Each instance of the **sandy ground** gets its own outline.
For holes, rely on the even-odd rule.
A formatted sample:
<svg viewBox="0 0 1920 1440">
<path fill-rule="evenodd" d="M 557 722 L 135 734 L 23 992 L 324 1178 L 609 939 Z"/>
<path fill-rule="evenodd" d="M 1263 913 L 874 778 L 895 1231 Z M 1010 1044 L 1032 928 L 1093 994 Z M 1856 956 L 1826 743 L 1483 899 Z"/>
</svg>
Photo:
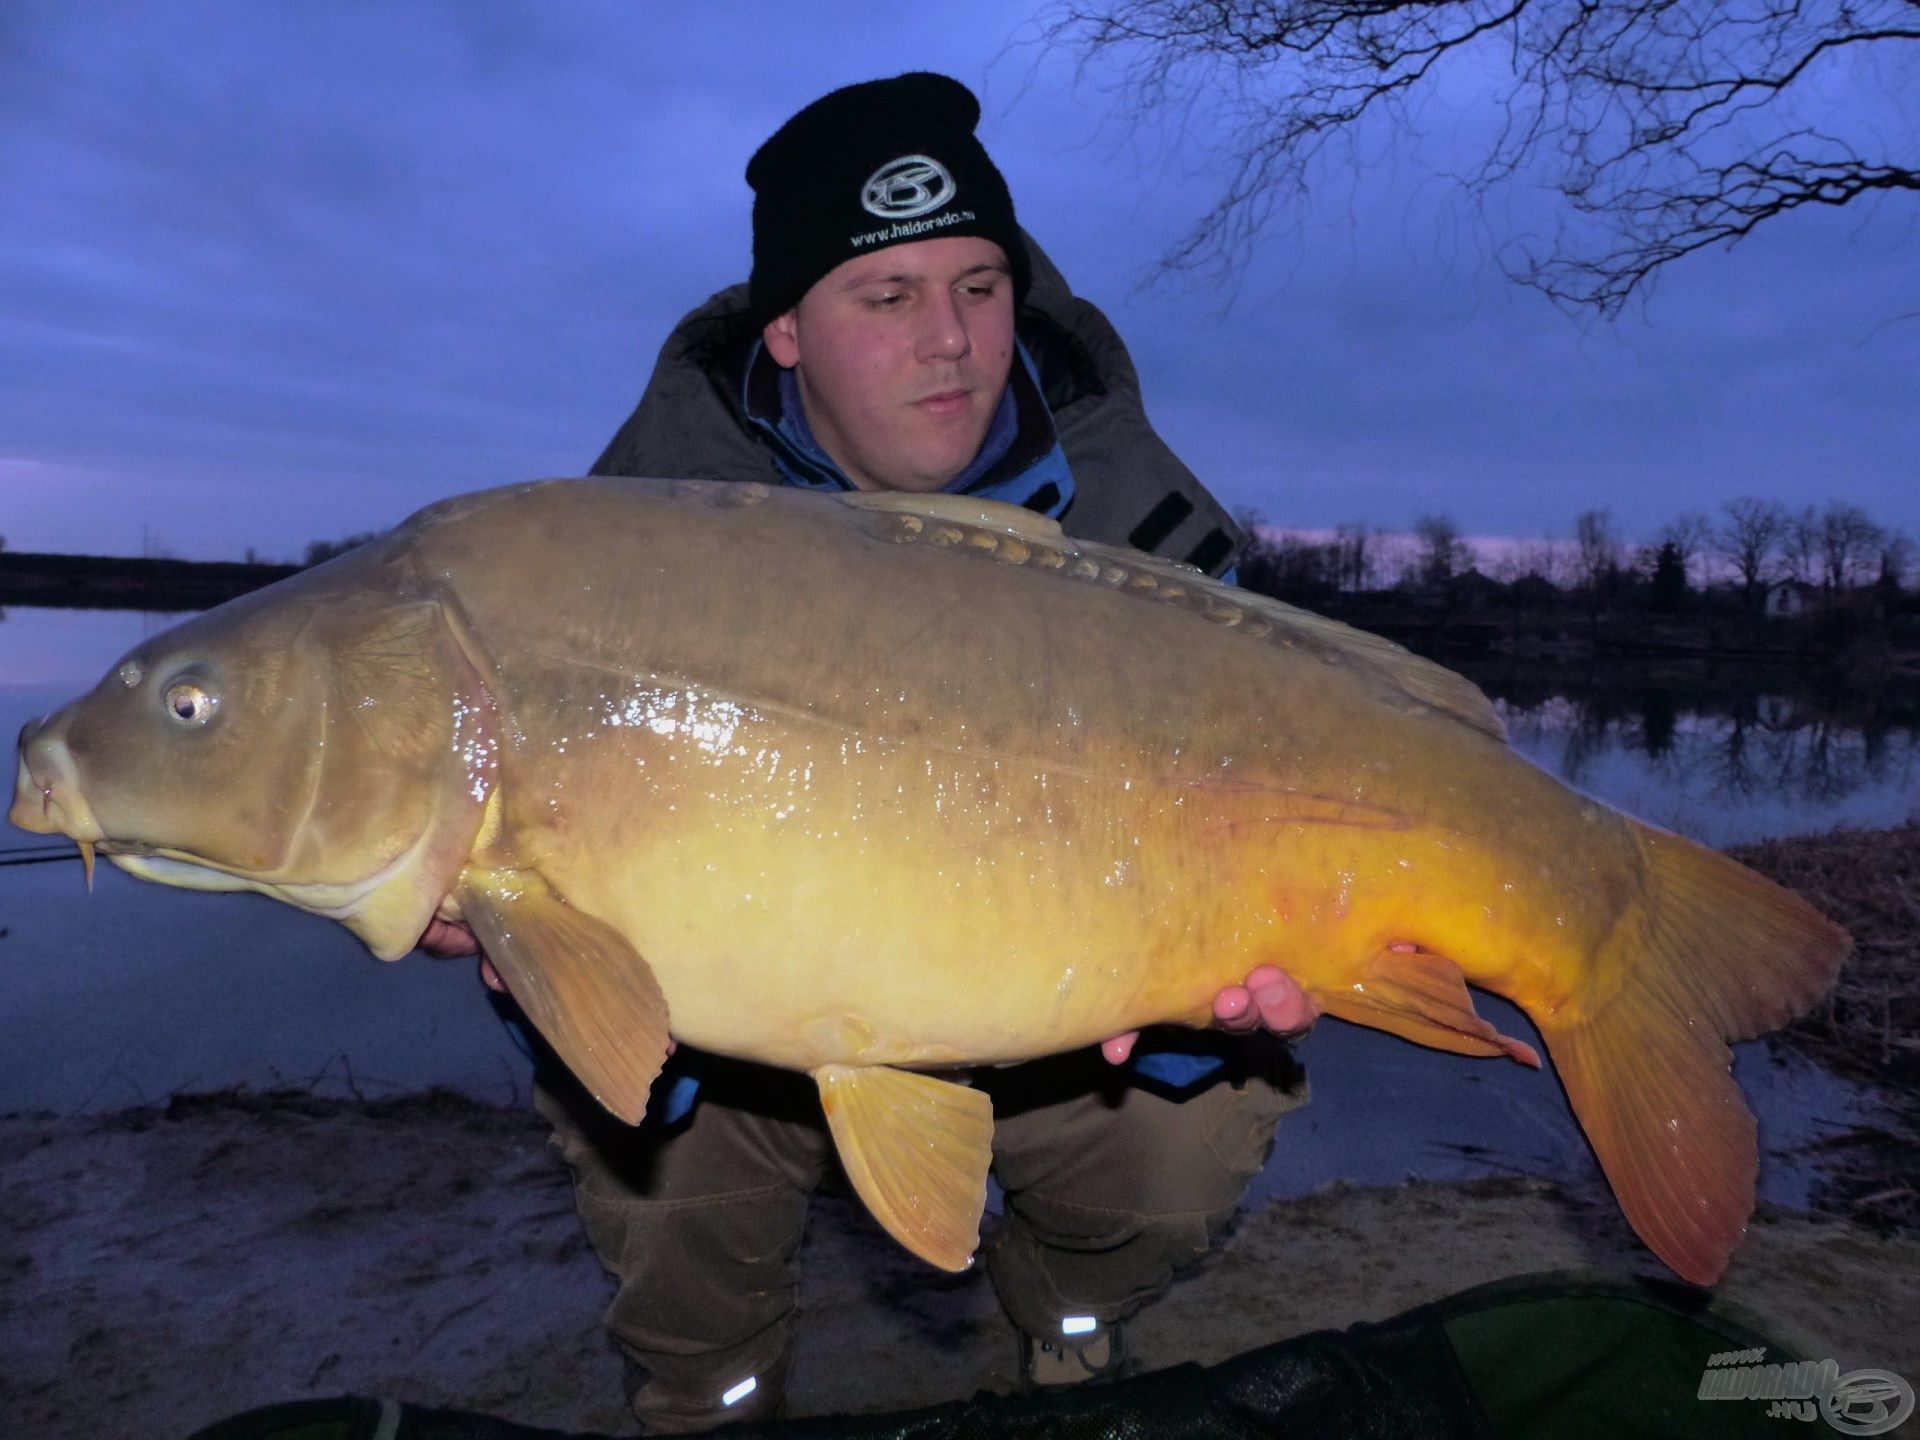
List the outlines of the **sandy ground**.
<svg viewBox="0 0 1920 1440">
<path fill-rule="evenodd" d="M 177 1435 L 256 1404 L 338 1393 L 380 1394 L 569 1429 L 625 1430 L 618 1361 L 598 1325 L 609 1287 L 579 1233 L 568 1186 L 532 1116 L 442 1094 L 372 1104 L 298 1096 L 206 1098 L 100 1117 L 0 1117 L 0 1434 L 15 1440 Z M 1606 1198 L 1517 1178 L 1359 1190 L 1341 1187 L 1248 1211 L 1202 1266 L 1134 1324 L 1135 1346 L 1148 1369 L 1189 1359 L 1211 1361 L 1309 1330 L 1378 1318 L 1498 1276 L 1580 1265 L 1657 1273 Z M 983 1277 L 943 1277 L 897 1250 L 848 1198 L 817 1200 L 806 1263 L 805 1324 L 790 1400 L 795 1414 L 892 1409 L 1011 1387 L 1015 1342 Z M 1721 1290 L 1809 1355 L 1920 1378 L 1920 1236 L 1877 1234 L 1858 1225 L 1763 1210 Z"/>
</svg>

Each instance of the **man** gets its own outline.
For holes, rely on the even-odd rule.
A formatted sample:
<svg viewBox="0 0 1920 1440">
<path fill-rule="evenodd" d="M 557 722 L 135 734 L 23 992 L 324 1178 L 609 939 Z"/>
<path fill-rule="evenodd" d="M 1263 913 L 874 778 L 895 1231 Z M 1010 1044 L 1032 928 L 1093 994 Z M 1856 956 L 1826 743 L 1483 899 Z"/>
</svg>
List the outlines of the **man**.
<svg viewBox="0 0 1920 1440">
<path fill-rule="evenodd" d="M 687 316 L 668 341 L 640 404 L 594 467 L 595 473 L 770 481 L 814 488 L 941 492 L 1008 501 L 1060 518 L 1073 535 L 1148 549 L 1219 572 L 1232 558 L 1232 522 L 1150 429 L 1124 346 L 1093 307 L 1077 299 L 1019 229 L 1004 182 L 974 135 L 978 103 L 958 81 L 920 73 L 836 91 L 798 113 L 755 154 L 746 175 L 755 193 L 752 278 Z M 590 1240 L 619 1283 L 607 1325 L 631 1360 L 632 1408 L 651 1432 L 672 1434 L 772 1412 L 785 1379 L 807 1197 L 830 1169 L 831 1151 L 810 1081 L 682 1050 L 656 1085 L 647 1123 L 632 1131 L 610 1119 L 554 1066 L 544 1066 L 535 1097 L 570 1168 Z M 1128 1034 L 1090 1052 L 977 1075 L 996 1107 L 995 1171 L 1006 1196 L 1006 1218 L 984 1244 L 988 1271 L 1021 1336 L 1025 1379 L 1054 1384 L 1118 1373 L 1125 1359 L 1120 1323 L 1205 1248 L 1266 1156 L 1276 1118 L 1303 1098 L 1286 1056 L 1166 1040 L 1136 1058 Z M 1313 1018 L 1302 993 L 1267 966 L 1217 997 L 1216 1014 L 1225 1028 L 1298 1031 Z M 427 938 L 441 953 L 464 948 L 441 931 Z"/>
</svg>

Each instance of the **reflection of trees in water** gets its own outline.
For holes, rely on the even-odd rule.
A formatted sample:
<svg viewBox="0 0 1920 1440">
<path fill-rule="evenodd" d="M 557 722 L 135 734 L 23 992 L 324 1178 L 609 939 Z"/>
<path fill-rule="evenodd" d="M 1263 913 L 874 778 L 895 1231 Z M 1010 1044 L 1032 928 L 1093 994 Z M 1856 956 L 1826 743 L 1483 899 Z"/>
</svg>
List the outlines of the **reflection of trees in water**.
<svg viewBox="0 0 1920 1440">
<path fill-rule="evenodd" d="M 1663 690 L 1647 691 L 1643 698 L 1641 727 L 1643 748 L 1650 757 L 1657 759 L 1664 757 L 1672 749 L 1679 712 L 1670 692 Z"/>
<path fill-rule="evenodd" d="M 1730 684 L 1724 676 L 1705 688 L 1595 675 L 1570 677 L 1481 675 L 1475 677 L 1497 698 L 1515 739 L 1537 753 L 1557 749 L 1559 773 L 1572 784 L 1581 785 L 1599 760 L 1612 750 L 1644 754 L 1646 771 L 1667 787 L 1719 804 L 1758 799 L 1781 799 L 1810 808 L 1830 806 L 1866 789 L 1912 787 L 1920 761 L 1920 704 L 1909 694 L 1852 692 L 1809 685 L 1789 690 Z"/>
<path fill-rule="evenodd" d="M 1778 791 L 1811 804 L 1825 804 L 1844 798 L 1868 786 L 1888 784 L 1901 778 L 1894 772 L 1912 761 L 1912 742 L 1903 747 L 1890 747 L 1886 732 L 1854 730 L 1824 719 L 1766 734 L 1762 742 Z M 1897 748 L 1906 751 L 1896 759 L 1891 752 Z"/>
</svg>

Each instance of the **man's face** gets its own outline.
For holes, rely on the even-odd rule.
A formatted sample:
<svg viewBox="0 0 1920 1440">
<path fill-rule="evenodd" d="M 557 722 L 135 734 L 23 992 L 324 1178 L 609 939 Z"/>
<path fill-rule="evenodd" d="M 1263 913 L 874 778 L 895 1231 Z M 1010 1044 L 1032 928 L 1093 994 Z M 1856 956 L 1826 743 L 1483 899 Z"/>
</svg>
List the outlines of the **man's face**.
<svg viewBox="0 0 1920 1440">
<path fill-rule="evenodd" d="M 795 308 L 771 321 L 763 332 L 768 352 L 779 365 L 794 368 L 810 427 L 818 441 L 857 488 L 936 492 L 975 459 L 1004 389 L 1014 354 L 1014 305 L 1007 256 L 996 243 L 979 237 L 949 237 L 896 245 L 840 264 L 809 289 Z"/>
</svg>

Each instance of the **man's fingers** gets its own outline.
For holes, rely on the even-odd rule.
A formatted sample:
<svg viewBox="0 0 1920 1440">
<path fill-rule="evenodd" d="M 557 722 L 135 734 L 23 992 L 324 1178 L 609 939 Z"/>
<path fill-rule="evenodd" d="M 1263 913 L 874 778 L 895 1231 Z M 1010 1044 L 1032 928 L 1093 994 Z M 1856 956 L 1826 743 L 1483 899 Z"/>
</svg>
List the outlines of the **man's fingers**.
<svg viewBox="0 0 1920 1440">
<path fill-rule="evenodd" d="M 1315 1016 L 1309 999 L 1296 983 L 1288 979 L 1283 982 L 1257 985 L 1252 992 L 1262 1026 L 1279 1034 L 1293 1034 L 1305 1031 L 1312 1023 Z"/>
<path fill-rule="evenodd" d="M 1140 1033 L 1136 1030 L 1127 1032 L 1103 1042 L 1100 1048 L 1103 1056 L 1110 1064 L 1119 1065 L 1127 1062 Z"/>
<path fill-rule="evenodd" d="M 1213 1012 L 1216 1024 L 1222 1028 L 1238 1031 L 1256 1029 L 1261 1020 L 1255 1007 L 1253 995 L 1245 985 L 1230 985 L 1217 992 L 1213 1004 Z"/>
<path fill-rule="evenodd" d="M 479 972 L 481 980 L 487 988 L 498 993 L 507 993 L 507 987 L 488 958 L 483 953 L 480 958 Z"/>
<path fill-rule="evenodd" d="M 417 943 L 417 948 L 436 958 L 457 958 L 478 953 L 480 948 L 476 938 L 467 926 L 435 917 L 429 921 L 426 929 Z"/>
<path fill-rule="evenodd" d="M 1284 1035 L 1301 1033 L 1310 1027 L 1317 1013 L 1311 1000 L 1293 978 L 1278 967 L 1265 964 L 1250 972 L 1244 985 L 1228 985 L 1216 993 L 1213 1008 L 1216 1026 L 1230 1031 L 1243 1032 L 1264 1028 Z"/>
</svg>

